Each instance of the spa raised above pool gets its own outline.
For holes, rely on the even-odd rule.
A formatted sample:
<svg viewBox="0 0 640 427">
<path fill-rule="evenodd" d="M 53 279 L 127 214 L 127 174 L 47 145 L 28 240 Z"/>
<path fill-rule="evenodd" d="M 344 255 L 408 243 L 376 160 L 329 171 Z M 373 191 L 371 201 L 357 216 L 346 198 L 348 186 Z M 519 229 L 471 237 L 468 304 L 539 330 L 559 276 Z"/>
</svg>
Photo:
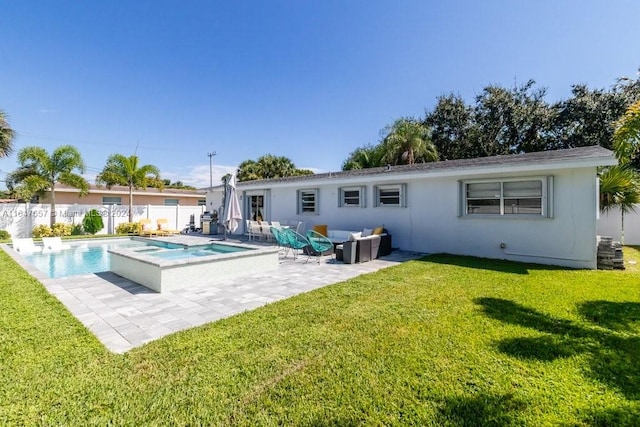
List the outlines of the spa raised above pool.
<svg viewBox="0 0 640 427">
<path fill-rule="evenodd" d="M 119 248 L 110 250 L 110 271 L 158 292 L 167 291 L 183 288 L 204 286 L 208 285 L 215 286 L 215 281 L 249 274 L 273 270 L 278 267 L 278 247 L 259 247 L 235 243 L 229 244 L 222 242 L 217 242 L 209 245 L 186 246 L 178 249 L 145 247 L 139 248 Z"/>
</svg>

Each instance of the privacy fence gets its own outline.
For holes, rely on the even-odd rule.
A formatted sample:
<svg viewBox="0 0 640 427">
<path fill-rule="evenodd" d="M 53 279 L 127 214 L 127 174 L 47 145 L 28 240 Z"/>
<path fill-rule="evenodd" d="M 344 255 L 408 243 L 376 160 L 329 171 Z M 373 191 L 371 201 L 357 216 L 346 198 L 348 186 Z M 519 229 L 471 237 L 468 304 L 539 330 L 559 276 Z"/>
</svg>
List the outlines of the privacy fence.
<svg viewBox="0 0 640 427">
<path fill-rule="evenodd" d="M 636 205 L 635 210 L 624 215 L 624 241 L 622 238 L 622 215 L 620 209 L 614 209 L 606 213 L 600 213 L 600 217 L 597 223 L 597 229 L 598 235 L 611 237 L 615 241 L 620 241 L 627 245 L 640 245 L 640 205 Z"/>
<path fill-rule="evenodd" d="M 50 204 L 0 204 L 0 230 L 7 230 L 13 238 L 26 237 L 31 237 L 33 228 L 39 225 L 50 225 Z M 76 224 L 82 224 L 85 214 L 94 208 L 103 216 L 104 228 L 96 234 L 113 234 L 119 224 L 128 222 L 129 212 L 128 206 L 114 205 L 95 205 L 74 204 L 70 205 L 56 205 L 55 215 L 57 223 Z M 148 218 L 154 222 L 161 217 L 167 219 L 170 228 L 181 230 L 188 226 L 192 215 L 195 220 L 195 226 L 199 227 L 200 216 L 205 210 L 205 206 L 167 206 L 146 205 L 142 206 L 133 206 L 133 221 L 136 222 L 143 218 Z"/>
</svg>

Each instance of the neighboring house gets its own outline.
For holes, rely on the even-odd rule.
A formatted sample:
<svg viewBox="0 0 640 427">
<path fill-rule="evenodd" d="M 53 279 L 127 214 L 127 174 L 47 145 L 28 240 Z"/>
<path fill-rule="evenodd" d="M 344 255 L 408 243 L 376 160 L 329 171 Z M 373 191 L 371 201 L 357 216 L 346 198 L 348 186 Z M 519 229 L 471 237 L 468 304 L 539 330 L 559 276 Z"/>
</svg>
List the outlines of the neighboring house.
<svg viewBox="0 0 640 427">
<path fill-rule="evenodd" d="M 129 192 L 129 188 L 124 186 L 114 186 L 109 189 L 103 186 L 90 185 L 89 194 L 79 198 L 79 190 L 62 184 L 57 184 L 55 200 L 57 204 L 72 204 L 107 205 L 128 205 Z M 154 188 L 140 189 L 133 189 L 133 201 L 134 205 L 195 206 L 204 206 L 206 201 L 206 193 L 203 191 L 166 188 L 162 190 Z M 50 202 L 50 192 L 47 192 L 44 196 L 39 198 L 38 202 L 45 204 Z"/>
<path fill-rule="evenodd" d="M 236 186 L 242 197 L 244 218 L 286 221 L 305 221 L 307 230 L 315 224 L 327 224 L 329 228 L 359 230 L 383 225 L 393 235 L 393 248 L 428 253 L 446 253 L 522 261 L 582 268 L 596 268 L 596 220 L 599 213 L 597 167 L 617 164 L 612 152 L 598 146 L 562 150 L 357 170 L 277 179 L 241 182 Z M 215 191 L 208 194 L 207 203 L 212 205 Z M 245 232 L 243 226 L 236 233 Z"/>
</svg>

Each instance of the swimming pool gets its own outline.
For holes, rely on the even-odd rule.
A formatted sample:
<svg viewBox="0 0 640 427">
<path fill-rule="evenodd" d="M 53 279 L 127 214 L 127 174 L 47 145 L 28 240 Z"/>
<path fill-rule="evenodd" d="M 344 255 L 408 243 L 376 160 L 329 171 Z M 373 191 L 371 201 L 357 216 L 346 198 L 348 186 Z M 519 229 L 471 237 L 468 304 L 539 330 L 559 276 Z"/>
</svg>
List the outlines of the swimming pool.
<svg viewBox="0 0 640 427">
<path fill-rule="evenodd" d="M 71 248 L 55 252 L 28 254 L 21 257 L 51 278 L 55 279 L 110 271 L 158 292 L 189 287 L 210 285 L 217 280 L 229 278 L 252 273 L 269 271 L 278 268 L 278 247 L 260 247 L 238 243 L 231 244 L 226 242 L 202 244 L 202 240 L 195 238 L 186 242 L 175 243 L 154 239 L 133 238 L 94 241 L 78 241 L 70 242 Z"/>
<path fill-rule="evenodd" d="M 59 278 L 71 276 L 104 272 L 110 270 L 110 263 L 109 250 L 116 248 L 129 248 L 151 246 L 159 247 L 158 244 L 168 248 L 168 245 L 160 241 L 155 244 L 143 241 L 128 239 L 118 239 L 106 242 L 105 241 L 93 242 L 71 242 L 71 248 L 56 252 L 40 253 L 35 253 L 27 255 L 23 255 L 25 259 L 38 269 L 46 274 L 51 278 Z"/>
</svg>

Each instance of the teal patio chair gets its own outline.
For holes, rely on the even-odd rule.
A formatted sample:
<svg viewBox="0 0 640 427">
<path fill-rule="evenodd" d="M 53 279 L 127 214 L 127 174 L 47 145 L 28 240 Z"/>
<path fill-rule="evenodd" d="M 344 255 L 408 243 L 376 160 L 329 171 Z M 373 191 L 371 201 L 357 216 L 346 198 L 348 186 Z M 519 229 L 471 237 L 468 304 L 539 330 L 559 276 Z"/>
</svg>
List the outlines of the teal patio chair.
<svg viewBox="0 0 640 427">
<path fill-rule="evenodd" d="M 319 265 L 320 259 L 325 252 L 331 251 L 332 256 L 334 247 L 333 242 L 323 235 L 313 230 L 308 230 L 306 234 L 307 239 L 309 242 L 313 253 L 317 255 L 317 261 Z"/>
<path fill-rule="evenodd" d="M 306 262 L 308 262 L 311 253 L 310 249 L 311 245 L 307 238 L 302 235 L 294 230 L 290 229 L 284 229 L 283 232 L 286 236 L 288 240 L 289 246 L 292 250 L 294 256 L 294 260 L 297 259 L 297 250 L 303 251 L 307 250 L 308 257 Z"/>
<path fill-rule="evenodd" d="M 286 258 L 289 250 L 291 247 L 289 240 L 285 232 L 285 229 L 273 226 L 269 228 L 279 248 L 284 250 L 284 258 Z"/>
</svg>

